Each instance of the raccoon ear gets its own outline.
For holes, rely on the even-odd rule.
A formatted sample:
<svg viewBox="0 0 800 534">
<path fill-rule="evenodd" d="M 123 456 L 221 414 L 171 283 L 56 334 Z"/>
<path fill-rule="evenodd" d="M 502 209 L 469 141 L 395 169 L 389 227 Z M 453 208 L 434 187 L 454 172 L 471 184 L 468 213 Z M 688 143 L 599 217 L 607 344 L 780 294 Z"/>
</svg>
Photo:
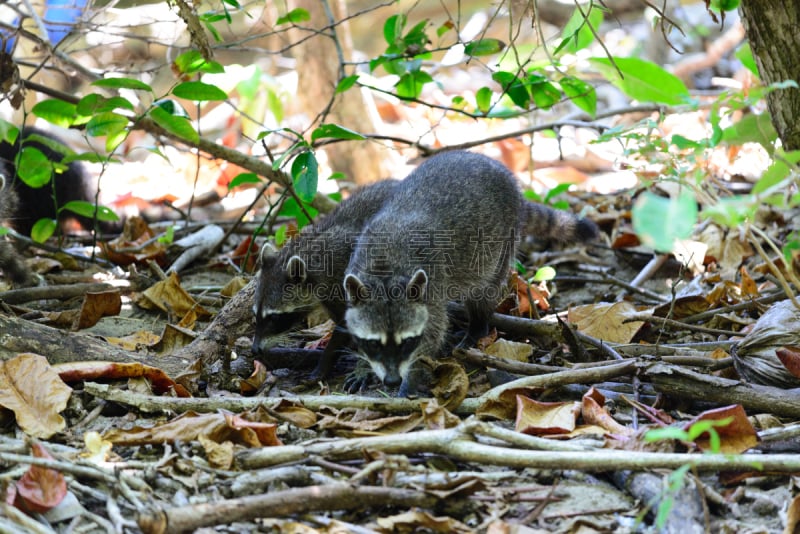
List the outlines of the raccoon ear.
<svg viewBox="0 0 800 534">
<path fill-rule="evenodd" d="M 286 271 L 290 280 L 296 283 L 301 283 L 305 281 L 307 274 L 307 269 L 305 261 L 300 256 L 294 255 L 287 260 Z"/>
<path fill-rule="evenodd" d="M 347 274 L 344 281 L 344 286 L 347 300 L 353 303 L 357 303 L 365 299 L 366 295 L 366 288 L 362 281 L 354 274 Z"/>
<path fill-rule="evenodd" d="M 406 297 L 411 301 L 419 301 L 424 298 L 428 281 L 428 277 L 425 271 L 419 268 L 412 276 L 411 280 L 408 283 L 406 289 Z"/>
<path fill-rule="evenodd" d="M 266 258 L 270 256 L 276 255 L 278 254 L 278 250 L 275 246 L 271 241 L 266 241 L 263 245 L 259 255 L 259 261 L 263 264 Z"/>
</svg>

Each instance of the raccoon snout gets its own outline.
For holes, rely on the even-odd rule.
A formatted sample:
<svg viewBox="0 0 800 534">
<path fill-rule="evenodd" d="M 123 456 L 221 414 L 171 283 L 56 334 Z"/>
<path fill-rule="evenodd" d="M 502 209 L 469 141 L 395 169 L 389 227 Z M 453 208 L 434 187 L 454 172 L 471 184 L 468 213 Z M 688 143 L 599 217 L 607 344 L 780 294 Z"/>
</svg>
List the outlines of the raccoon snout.
<svg viewBox="0 0 800 534">
<path fill-rule="evenodd" d="M 388 373 L 384 376 L 383 381 L 384 385 L 388 387 L 395 388 L 399 386 L 402 382 L 402 377 L 398 373 L 394 372 L 395 373 Z"/>
</svg>

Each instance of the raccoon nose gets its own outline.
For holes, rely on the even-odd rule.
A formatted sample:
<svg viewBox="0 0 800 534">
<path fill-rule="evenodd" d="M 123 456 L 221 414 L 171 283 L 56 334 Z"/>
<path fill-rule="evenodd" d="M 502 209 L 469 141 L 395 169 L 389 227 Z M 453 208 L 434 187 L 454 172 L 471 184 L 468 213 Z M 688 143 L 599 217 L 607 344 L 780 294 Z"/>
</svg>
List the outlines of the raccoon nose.
<svg viewBox="0 0 800 534">
<path fill-rule="evenodd" d="M 393 388 L 398 386 L 402 383 L 402 378 L 396 373 L 391 373 L 386 375 L 383 379 L 383 383 L 388 387 L 392 387 Z"/>
</svg>

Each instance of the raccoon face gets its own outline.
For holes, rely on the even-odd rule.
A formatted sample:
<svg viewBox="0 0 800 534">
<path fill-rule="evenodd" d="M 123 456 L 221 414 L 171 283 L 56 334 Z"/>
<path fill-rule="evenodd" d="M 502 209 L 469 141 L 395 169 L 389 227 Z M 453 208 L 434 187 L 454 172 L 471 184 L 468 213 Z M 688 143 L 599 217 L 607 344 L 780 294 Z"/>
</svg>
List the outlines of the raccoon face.
<svg viewBox="0 0 800 534">
<path fill-rule="evenodd" d="M 345 290 L 350 306 L 345 315 L 348 328 L 361 354 L 366 357 L 376 375 L 389 387 L 397 387 L 408 376 L 409 368 L 416 358 L 428 323 L 428 312 L 424 299 L 427 277 L 424 271 L 418 270 L 407 283 L 385 284 L 381 282 L 367 286 L 356 275 L 350 274 L 345 278 Z"/>
<path fill-rule="evenodd" d="M 288 330 L 300 322 L 315 305 L 312 293 L 306 281 L 307 275 L 305 263 L 299 256 L 292 256 L 284 264 L 276 249 L 267 243 L 262 249 L 260 260 L 261 266 L 254 298 L 255 335 L 253 345 L 254 353 L 261 353 L 266 347 L 266 337 Z"/>
</svg>

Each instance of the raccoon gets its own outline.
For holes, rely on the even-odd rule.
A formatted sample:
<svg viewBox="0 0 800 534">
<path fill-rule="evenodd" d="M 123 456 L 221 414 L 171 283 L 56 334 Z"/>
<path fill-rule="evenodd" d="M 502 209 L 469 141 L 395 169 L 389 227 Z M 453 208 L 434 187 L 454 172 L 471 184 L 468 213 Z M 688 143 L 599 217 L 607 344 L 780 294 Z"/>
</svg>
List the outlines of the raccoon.
<svg viewBox="0 0 800 534">
<path fill-rule="evenodd" d="M 384 180 L 357 190 L 334 210 L 314 225 L 306 228 L 279 251 L 267 244 L 263 247 L 260 254 L 261 266 L 254 298 L 255 332 L 252 351 L 258 356 L 266 353 L 269 336 L 288 329 L 314 309 L 321 306 L 338 325 L 313 375 L 317 377 L 326 377 L 335 361 L 336 352 L 348 338 L 342 327 L 346 306 L 342 281 L 354 244 L 366 221 L 374 215 L 392 195 L 399 183 L 394 180 Z"/>
<path fill-rule="evenodd" d="M 424 162 L 397 187 L 394 195 L 366 225 L 355 247 L 344 278 L 344 284 L 348 307 L 345 314 L 345 322 L 361 353 L 387 387 L 400 387 L 400 396 L 414 391 L 414 384 L 409 384 L 409 367 L 421 356 L 435 357 L 441 351 L 449 325 L 447 302 L 456 301 L 464 303 L 468 324 L 467 331 L 460 345 L 467 346 L 488 333 L 488 320 L 503 295 L 503 287 L 521 230 L 539 232 L 540 236 L 563 242 L 590 237 L 597 233 L 593 223 L 525 201 L 518 190 L 515 178 L 506 167 L 490 158 L 470 152 L 455 151 L 442 153 Z"/>
<path fill-rule="evenodd" d="M 26 266 L 10 242 L 3 237 L 0 237 L 0 270 L 12 281 L 15 286 L 29 286 L 34 284 L 35 280 L 31 272 Z M 17 197 L 13 188 L 7 182 L 0 166 L 0 224 L 10 218 L 12 214 L 16 212 Z"/>
<path fill-rule="evenodd" d="M 58 209 L 69 201 L 79 200 L 94 202 L 94 188 L 81 163 L 77 161 L 70 162 L 56 172 L 56 166 L 60 166 L 66 155 L 71 152 L 55 135 L 33 127 L 23 127 L 15 144 L 0 141 L 0 169 L 3 169 L 7 180 L 6 187 L 14 189 L 17 199 L 17 208 L 7 214 L 11 219 L 12 225 L 17 232 L 28 236 L 35 222 L 43 218 L 58 219 L 62 221 L 69 216 L 67 213 L 59 214 Z M 24 183 L 16 174 L 16 159 L 19 153 L 29 147 L 37 150 L 53 165 L 52 182 L 37 189 Z M 92 220 L 75 216 L 83 228 L 88 229 L 92 228 Z"/>
</svg>

